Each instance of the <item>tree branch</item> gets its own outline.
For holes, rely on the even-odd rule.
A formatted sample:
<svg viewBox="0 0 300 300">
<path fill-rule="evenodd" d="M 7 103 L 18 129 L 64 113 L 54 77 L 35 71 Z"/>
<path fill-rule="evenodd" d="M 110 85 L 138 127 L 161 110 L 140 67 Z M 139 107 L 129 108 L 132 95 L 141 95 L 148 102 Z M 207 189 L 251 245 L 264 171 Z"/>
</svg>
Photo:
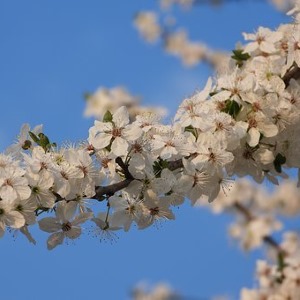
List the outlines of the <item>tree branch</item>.
<svg viewBox="0 0 300 300">
<path fill-rule="evenodd" d="M 128 166 L 129 165 L 126 165 L 123 161 L 121 157 L 117 157 L 115 161 L 116 161 L 116 162 L 121 168 L 124 173 L 125 178 L 127 179 L 131 179 L 133 180 L 134 178 L 129 171 Z"/>
<path fill-rule="evenodd" d="M 300 70 L 299 68 L 295 63 L 292 68 L 284 75 L 283 80 L 287 88 L 289 85 L 289 83 L 292 78 L 296 80 L 300 78 Z"/>
<path fill-rule="evenodd" d="M 103 196 L 111 196 L 117 192 L 127 187 L 134 179 L 132 178 L 130 179 L 128 178 L 120 182 L 106 186 L 100 186 L 96 187 L 96 194 L 90 199 L 94 199 L 99 201 L 103 201 L 105 197 Z"/>
</svg>

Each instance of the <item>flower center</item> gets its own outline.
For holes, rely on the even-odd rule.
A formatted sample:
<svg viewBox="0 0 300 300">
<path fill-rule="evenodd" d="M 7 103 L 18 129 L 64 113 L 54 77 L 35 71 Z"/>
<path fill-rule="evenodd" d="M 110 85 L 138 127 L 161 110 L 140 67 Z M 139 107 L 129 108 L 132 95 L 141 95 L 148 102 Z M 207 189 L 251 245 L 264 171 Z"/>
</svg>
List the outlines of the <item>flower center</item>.
<svg viewBox="0 0 300 300">
<path fill-rule="evenodd" d="M 67 223 L 63 223 L 62 226 L 62 231 L 66 232 L 71 230 L 72 226 L 70 222 L 65 222 Z"/>
<path fill-rule="evenodd" d="M 155 208 L 151 208 L 149 209 L 151 217 L 152 216 L 154 216 L 159 214 L 159 207 L 153 207 Z"/>
<path fill-rule="evenodd" d="M 119 137 L 121 137 L 121 132 L 123 131 L 119 128 L 115 128 L 111 131 L 113 132 L 111 133 L 114 138 Z"/>
<path fill-rule="evenodd" d="M 252 118 L 248 120 L 249 128 L 256 128 L 258 124 L 257 125 L 257 121 L 253 118 Z"/>
</svg>

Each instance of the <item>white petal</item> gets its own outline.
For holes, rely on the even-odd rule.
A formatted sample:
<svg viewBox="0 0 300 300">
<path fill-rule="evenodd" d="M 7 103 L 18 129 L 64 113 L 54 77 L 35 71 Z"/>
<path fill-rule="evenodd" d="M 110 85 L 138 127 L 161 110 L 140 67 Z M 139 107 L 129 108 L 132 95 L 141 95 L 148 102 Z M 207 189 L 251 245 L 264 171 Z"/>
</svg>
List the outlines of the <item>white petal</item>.
<svg viewBox="0 0 300 300">
<path fill-rule="evenodd" d="M 75 214 L 77 207 L 77 202 L 75 201 L 69 201 L 71 202 L 67 202 L 64 206 L 64 216 L 65 220 L 69 221 L 70 220 L 72 219 Z"/>
<path fill-rule="evenodd" d="M 248 143 L 250 147 L 255 147 L 259 142 L 260 136 L 260 132 L 255 128 L 250 128 L 248 132 L 247 140 L 247 144 Z"/>
<path fill-rule="evenodd" d="M 111 149 L 112 153 L 113 153 L 117 156 L 121 156 L 126 154 L 127 152 L 128 146 L 128 142 L 122 138 L 120 137 L 116 137 L 112 144 Z"/>
<path fill-rule="evenodd" d="M 142 135 L 143 131 L 141 128 L 135 125 L 130 125 L 126 126 L 122 131 L 122 137 L 123 135 L 125 139 L 130 141 L 134 141 L 136 140 Z"/>
<path fill-rule="evenodd" d="M 102 149 L 109 145 L 112 137 L 113 136 L 109 133 L 101 133 L 96 136 L 97 137 L 91 138 L 89 138 L 89 142 L 97 149 Z"/>
<path fill-rule="evenodd" d="M 48 250 L 52 250 L 54 248 L 58 245 L 63 243 L 64 237 L 64 233 L 62 232 L 59 232 L 55 233 L 49 236 L 48 240 L 47 241 L 47 246 Z"/>
<path fill-rule="evenodd" d="M 272 137 L 278 134 L 278 128 L 275 124 L 271 123 L 265 123 L 260 126 L 260 130 L 265 137 Z"/>
<path fill-rule="evenodd" d="M 129 123 L 129 114 L 127 108 L 125 106 L 121 106 L 113 115 L 113 121 L 116 126 L 116 127 L 120 128 L 123 127 Z"/>
<path fill-rule="evenodd" d="M 21 185 L 23 186 L 17 186 L 15 187 L 16 191 L 18 194 L 21 200 L 24 200 L 29 198 L 31 194 L 31 188 L 30 190 L 29 186 L 25 186 Z"/>
<path fill-rule="evenodd" d="M 70 230 L 65 232 L 66 237 L 70 238 L 71 239 L 75 239 L 79 237 L 81 233 L 81 228 L 79 227 L 72 227 Z"/>
<path fill-rule="evenodd" d="M 7 226 L 9 226 L 13 228 L 20 228 L 25 225 L 25 219 L 23 215 L 19 212 L 15 211 L 10 211 L 10 212 L 6 214 L 5 218 L 5 222 Z"/>
<path fill-rule="evenodd" d="M 75 226 L 81 224 L 85 222 L 93 217 L 93 213 L 91 212 L 84 212 L 86 213 L 81 213 L 81 214 L 76 216 L 72 222 L 72 225 Z"/>
<path fill-rule="evenodd" d="M 15 190 L 12 186 L 7 185 L 0 187 L 0 197 L 4 200 L 13 201 L 17 199 L 17 194 Z"/>
<path fill-rule="evenodd" d="M 49 217 L 45 217 L 47 218 L 44 218 L 38 222 L 40 229 L 46 232 L 53 233 L 51 232 L 56 232 L 60 230 L 61 230 L 62 226 L 60 222 L 59 222 L 57 218 Z"/>
</svg>

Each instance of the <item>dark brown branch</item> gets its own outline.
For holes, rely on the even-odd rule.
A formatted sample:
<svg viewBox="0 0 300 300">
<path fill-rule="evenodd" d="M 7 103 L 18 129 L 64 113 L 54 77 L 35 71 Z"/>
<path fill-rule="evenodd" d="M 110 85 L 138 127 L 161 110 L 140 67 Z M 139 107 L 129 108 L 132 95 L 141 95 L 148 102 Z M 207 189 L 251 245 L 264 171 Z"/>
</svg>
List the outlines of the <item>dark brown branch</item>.
<svg viewBox="0 0 300 300">
<path fill-rule="evenodd" d="M 117 157 L 115 161 L 116 161 L 116 162 L 121 168 L 123 172 L 126 179 L 134 179 L 134 178 L 129 171 L 128 166 L 129 165 L 126 165 L 123 161 L 121 157 Z"/>
<path fill-rule="evenodd" d="M 95 199 L 99 201 L 101 201 L 105 199 L 105 196 L 111 196 L 117 192 L 127 187 L 134 179 L 132 178 L 130 179 L 128 178 L 120 182 L 106 186 L 100 186 L 96 187 L 96 192 L 95 196 L 90 199 Z"/>
<path fill-rule="evenodd" d="M 295 63 L 294 66 L 284 75 L 283 80 L 287 88 L 289 85 L 290 81 L 292 78 L 296 80 L 300 78 L 300 70 L 299 68 Z"/>
<path fill-rule="evenodd" d="M 128 178 L 120 182 L 106 186 L 97 186 L 95 189 L 96 194 L 92 197 L 90 199 L 101 201 L 102 201 L 108 197 L 109 197 L 113 195 L 117 192 L 127 187 L 134 179 L 135 178 Z M 57 194 L 55 194 L 57 198 L 56 199 L 56 203 L 64 200 L 67 201 L 78 201 L 78 198 L 71 199 L 67 200 L 64 198 Z"/>
<path fill-rule="evenodd" d="M 174 171 L 178 169 L 183 168 L 183 166 L 182 159 L 177 159 L 179 160 L 169 161 L 168 164 L 168 168 L 170 171 Z"/>
</svg>

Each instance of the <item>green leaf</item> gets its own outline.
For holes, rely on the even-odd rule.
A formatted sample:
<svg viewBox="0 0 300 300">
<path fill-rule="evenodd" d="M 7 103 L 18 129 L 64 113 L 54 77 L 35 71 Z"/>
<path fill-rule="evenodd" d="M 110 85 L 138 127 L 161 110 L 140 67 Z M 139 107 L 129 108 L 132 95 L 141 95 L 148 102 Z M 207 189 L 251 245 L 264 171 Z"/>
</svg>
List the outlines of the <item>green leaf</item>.
<svg viewBox="0 0 300 300">
<path fill-rule="evenodd" d="M 38 135 L 40 139 L 40 143 L 42 147 L 46 146 L 50 144 L 50 140 L 49 139 L 45 134 L 41 133 L 38 134 Z"/>
<path fill-rule="evenodd" d="M 285 164 L 286 160 L 286 157 L 284 156 L 280 153 L 279 152 L 276 156 L 276 157 L 273 163 L 274 165 L 275 170 L 279 173 L 283 172 L 282 171 L 282 165 Z"/>
<path fill-rule="evenodd" d="M 236 101 L 232 100 L 226 100 L 226 107 L 222 111 L 230 115 L 234 118 L 236 118 L 242 107 L 242 106 L 237 103 Z"/>
<path fill-rule="evenodd" d="M 185 132 L 191 132 L 196 138 L 197 140 L 198 136 L 197 131 L 192 125 L 188 125 L 190 126 L 185 127 Z"/>
<path fill-rule="evenodd" d="M 113 116 L 112 115 L 110 111 L 106 111 L 106 113 L 105 113 L 103 118 L 103 122 L 111 122 L 112 123 Z"/>
<path fill-rule="evenodd" d="M 278 255 L 277 259 L 278 263 L 278 268 L 281 273 L 286 265 L 284 259 L 284 255 L 281 251 Z"/>
<path fill-rule="evenodd" d="M 233 50 L 233 55 L 230 57 L 235 60 L 237 65 L 240 67 L 243 65 L 244 61 L 247 61 L 251 56 L 247 53 L 243 53 L 243 50 L 241 49 L 236 49 L 238 50 Z"/>
<path fill-rule="evenodd" d="M 156 177 L 159 178 L 161 175 L 162 170 L 166 168 L 168 168 L 169 164 L 167 163 L 169 162 L 160 158 L 159 159 L 159 160 L 154 162 L 153 166 L 153 170 Z"/>
<path fill-rule="evenodd" d="M 29 135 L 33 141 L 39 145 L 40 145 L 40 140 L 33 132 L 29 131 Z"/>
</svg>

